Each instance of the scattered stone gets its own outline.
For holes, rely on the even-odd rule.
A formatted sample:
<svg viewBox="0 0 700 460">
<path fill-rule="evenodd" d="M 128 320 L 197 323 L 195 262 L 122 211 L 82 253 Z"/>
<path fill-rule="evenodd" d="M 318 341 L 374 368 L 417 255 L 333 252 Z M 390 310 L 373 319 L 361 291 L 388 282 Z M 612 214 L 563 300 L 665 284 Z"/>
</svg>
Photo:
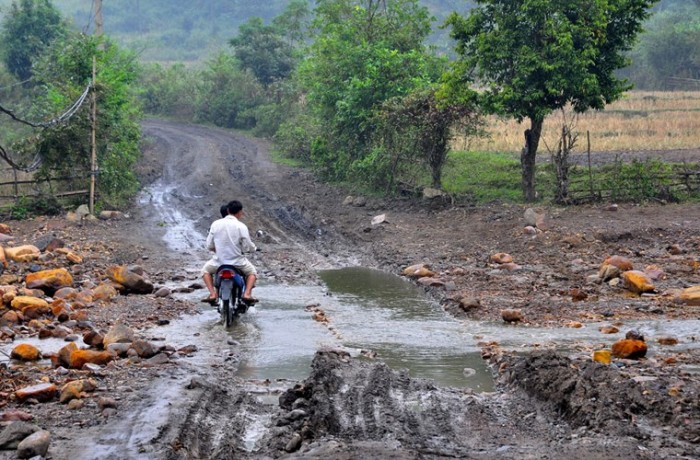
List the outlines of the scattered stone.
<svg viewBox="0 0 700 460">
<path fill-rule="evenodd" d="M 118 405 L 117 401 L 113 398 L 101 396 L 97 400 L 97 404 L 99 409 L 102 410 L 109 408 L 117 409 Z"/>
<path fill-rule="evenodd" d="M 5 247 L 4 251 L 6 258 L 16 262 L 28 262 L 32 261 L 36 259 L 41 255 L 41 251 L 37 247 L 33 245 L 23 245 L 15 247 Z"/>
<path fill-rule="evenodd" d="M 124 287 L 129 292 L 140 294 L 149 294 L 153 292 L 154 288 L 153 284 L 131 269 L 123 266 L 114 266 L 107 269 L 107 276 L 113 281 Z"/>
<path fill-rule="evenodd" d="M 45 270 L 27 274 L 25 280 L 27 288 L 34 289 L 40 289 L 53 294 L 55 291 L 64 287 L 70 287 L 73 283 L 73 279 L 70 273 L 64 268 L 59 268 L 57 269 Z"/>
<path fill-rule="evenodd" d="M 614 343 L 612 347 L 612 355 L 617 358 L 628 359 L 638 359 L 646 356 L 647 346 L 645 342 L 641 340 L 629 339 L 623 339 Z"/>
<path fill-rule="evenodd" d="M 639 294 L 647 292 L 654 292 L 656 289 L 649 277 L 643 272 L 634 270 L 622 272 L 622 278 L 624 282 L 624 287 L 632 292 Z"/>
<path fill-rule="evenodd" d="M 0 413 L 0 422 L 28 421 L 34 419 L 34 416 L 31 414 L 23 411 L 17 410 L 8 410 Z"/>
<path fill-rule="evenodd" d="M 120 323 L 113 326 L 104 337 L 103 341 L 103 345 L 106 350 L 110 344 L 117 343 L 130 343 L 135 340 L 135 336 L 133 331 L 127 326 L 121 323 Z"/>
<path fill-rule="evenodd" d="M 23 343 L 16 346 L 11 352 L 10 358 L 22 361 L 36 361 L 41 359 L 42 355 L 40 350 L 36 347 L 30 344 Z"/>
<path fill-rule="evenodd" d="M 514 261 L 513 260 L 512 256 L 506 253 L 497 253 L 490 256 L 490 261 L 491 263 L 502 264 L 511 263 Z"/>
<path fill-rule="evenodd" d="M 385 222 L 386 222 L 386 214 L 380 214 L 382 215 L 375 216 L 371 221 L 371 225 L 374 226 L 379 225 Z"/>
<path fill-rule="evenodd" d="M 700 306 L 700 285 L 696 285 L 685 289 L 682 291 L 678 299 L 680 302 L 690 306 Z"/>
<path fill-rule="evenodd" d="M 11 303 L 11 307 L 16 310 L 24 311 L 27 307 L 34 307 L 51 312 L 48 303 L 44 300 L 36 297 L 26 296 L 17 296 L 12 299 Z"/>
<path fill-rule="evenodd" d="M 661 268 L 656 265 L 650 265 L 644 268 L 644 273 L 653 281 L 666 279 L 666 273 Z"/>
<path fill-rule="evenodd" d="M 622 272 L 626 271 L 633 270 L 633 265 L 629 259 L 623 256 L 614 255 L 605 259 L 602 265 L 603 266 L 607 265 L 611 265 L 616 267 Z"/>
<path fill-rule="evenodd" d="M 402 274 L 407 277 L 416 278 L 430 277 L 435 276 L 435 273 L 430 270 L 428 265 L 424 264 L 416 264 L 408 267 L 403 270 Z"/>
<path fill-rule="evenodd" d="M 441 280 L 433 277 L 427 276 L 417 279 L 417 282 L 422 285 L 428 287 L 440 287 L 444 286 L 445 282 Z"/>
<path fill-rule="evenodd" d="M 165 364 L 169 362 L 169 358 L 167 354 L 163 353 L 159 353 L 154 356 L 146 360 L 145 363 L 148 366 L 155 366 Z"/>
<path fill-rule="evenodd" d="M 302 438 L 300 434 L 298 433 L 294 433 L 292 437 L 287 443 L 285 447 L 285 451 L 288 453 L 291 453 L 296 451 L 301 447 L 302 443 Z"/>
<path fill-rule="evenodd" d="M 610 351 L 608 350 L 597 350 L 593 352 L 593 360 L 596 362 L 608 365 L 611 363 L 612 359 L 612 355 Z"/>
<path fill-rule="evenodd" d="M 16 391 L 15 394 L 18 400 L 23 401 L 30 399 L 35 399 L 40 402 L 46 402 L 54 399 L 58 392 L 57 388 L 54 384 L 46 383 L 29 386 Z"/>
<path fill-rule="evenodd" d="M 582 301 L 587 299 L 588 295 L 587 293 L 579 288 L 572 288 L 570 289 L 570 293 L 572 300 L 572 301 L 577 302 Z"/>
<path fill-rule="evenodd" d="M 132 342 L 131 346 L 136 352 L 139 357 L 146 359 L 155 356 L 158 351 L 156 347 L 152 344 L 145 340 L 139 339 Z"/>
<path fill-rule="evenodd" d="M 82 369 L 85 364 L 88 363 L 100 365 L 105 365 L 111 361 L 116 357 L 108 351 L 98 351 L 82 349 L 74 350 L 70 355 L 70 361 L 68 367 L 76 369 Z"/>
<path fill-rule="evenodd" d="M 118 292 L 114 285 L 106 283 L 102 283 L 93 289 L 93 300 L 97 301 L 100 300 L 109 300 L 117 296 Z"/>
<path fill-rule="evenodd" d="M 67 407 L 68 410 L 72 410 L 72 411 L 81 409 L 85 406 L 85 402 L 83 400 L 79 399 L 73 399 L 68 402 Z"/>
<path fill-rule="evenodd" d="M 171 295 L 171 290 L 166 287 L 162 287 L 157 290 L 156 291 L 154 295 L 159 298 L 163 298 L 167 297 Z"/>
<path fill-rule="evenodd" d="M 481 307 L 480 299 L 470 296 L 464 296 L 458 299 L 460 308 L 465 311 L 470 311 Z"/>
<path fill-rule="evenodd" d="M 524 320 L 523 315 L 521 309 L 505 309 L 501 311 L 501 316 L 504 321 L 508 323 L 519 322 Z"/>
<path fill-rule="evenodd" d="M 660 337 L 655 341 L 661 345 L 673 346 L 678 344 L 679 340 L 675 337 Z"/>
<path fill-rule="evenodd" d="M 601 326 L 599 329 L 600 332 L 604 334 L 614 334 L 619 332 L 618 328 L 614 326 L 609 325 L 607 326 Z"/>
<path fill-rule="evenodd" d="M 23 421 L 15 421 L 0 431 L 0 450 L 8 450 L 17 449 L 17 448 L 21 441 L 36 432 L 40 431 L 39 427 L 33 424 L 27 423 Z"/>
</svg>

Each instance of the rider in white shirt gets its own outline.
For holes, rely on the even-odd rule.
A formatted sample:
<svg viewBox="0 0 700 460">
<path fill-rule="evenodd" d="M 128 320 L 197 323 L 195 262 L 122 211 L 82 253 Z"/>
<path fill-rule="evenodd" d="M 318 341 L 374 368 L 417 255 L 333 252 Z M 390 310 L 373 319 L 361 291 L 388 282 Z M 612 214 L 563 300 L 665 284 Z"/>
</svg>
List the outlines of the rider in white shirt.
<svg viewBox="0 0 700 460">
<path fill-rule="evenodd" d="M 220 265 L 232 265 L 242 272 L 246 279 L 246 289 L 242 296 L 244 301 L 253 303 L 257 300 L 251 297 L 251 293 L 257 278 L 257 271 L 250 261 L 245 257 L 244 252 L 251 252 L 257 249 L 250 237 L 247 226 L 239 220 L 243 213 L 243 206 L 239 201 L 235 200 L 228 203 L 227 207 L 228 215 L 212 223 L 206 242 L 206 248 L 216 253 L 204 266 L 202 270 L 203 280 L 209 292 L 209 297 L 202 300 L 211 303 L 215 302 L 217 297 L 213 277 Z"/>
</svg>

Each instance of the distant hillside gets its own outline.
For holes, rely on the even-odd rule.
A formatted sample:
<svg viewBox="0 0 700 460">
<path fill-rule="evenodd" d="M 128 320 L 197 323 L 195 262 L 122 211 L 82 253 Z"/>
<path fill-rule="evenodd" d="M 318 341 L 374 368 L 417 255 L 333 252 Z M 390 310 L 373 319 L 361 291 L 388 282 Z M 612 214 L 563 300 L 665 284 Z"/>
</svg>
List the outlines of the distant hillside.
<svg viewBox="0 0 700 460">
<path fill-rule="evenodd" d="M 238 26 L 253 16 L 259 16 L 268 21 L 284 9 L 290 0 L 103 0 L 104 31 L 120 43 L 137 51 L 144 61 L 192 61 L 204 58 L 217 49 L 228 46 L 226 42 L 237 33 Z M 88 0 L 53 0 L 53 4 L 79 29 L 92 33 L 94 26 L 93 2 Z M 452 11 L 466 12 L 473 2 L 462 0 L 423 0 L 423 3 L 440 22 Z M 447 48 L 448 40 L 446 31 L 437 30 L 433 39 L 439 47 Z M 0 0 L 0 17 L 7 10 L 12 0 Z M 312 7 L 316 2 L 310 1 Z"/>
</svg>

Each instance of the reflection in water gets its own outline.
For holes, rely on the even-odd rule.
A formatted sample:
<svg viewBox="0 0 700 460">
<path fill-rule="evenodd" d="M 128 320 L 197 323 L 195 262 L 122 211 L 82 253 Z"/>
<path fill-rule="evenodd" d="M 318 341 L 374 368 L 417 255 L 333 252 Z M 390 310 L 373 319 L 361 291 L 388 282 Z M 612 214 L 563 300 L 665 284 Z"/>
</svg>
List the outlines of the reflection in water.
<svg viewBox="0 0 700 460">
<path fill-rule="evenodd" d="M 321 271 L 320 276 L 333 294 L 333 301 L 325 309 L 332 322 L 343 335 L 345 345 L 352 348 L 368 349 L 376 353 L 377 357 L 395 369 L 407 368 L 412 376 L 431 379 L 440 385 L 456 387 L 469 387 L 479 391 L 493 391 L 493 380 L 491 374 L 481 358 L 480 351 L 471 335 L 464 326 L 450 317 L 436 304 L 427 300 L 422 292 L 411 283 L 396 276 L 379 271 L 356 267 L 339 270 Z"/>
</svg>

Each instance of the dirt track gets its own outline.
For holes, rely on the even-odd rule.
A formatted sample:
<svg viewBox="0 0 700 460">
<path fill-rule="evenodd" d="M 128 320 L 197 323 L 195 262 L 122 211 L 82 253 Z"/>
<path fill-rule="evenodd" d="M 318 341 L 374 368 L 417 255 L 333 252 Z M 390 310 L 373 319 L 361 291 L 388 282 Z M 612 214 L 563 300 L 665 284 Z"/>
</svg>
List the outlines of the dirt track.
<svg viewBox="0 0 700 460">
<path fill-rule="evenodd" d="M 118 417 L 67 430 L 58 427 L 63 421 L 57 410 L 46 414 L 60 441 L 52 445 L 51 458 L 85 458 L 74 444 L 122 429 L 121 442 L 135 444 L 141 458 L 323 458 L 327 459 L 510 458 L 698 458 L 700 454 L 699 352 L 683 352 L 650 344 L 656 337 L 647 337 L 655 356 L 641 361 L 618 360 L 610 367 L 590 362 L 590 352 L 601 344 L 583 344 L 574 352 L 524 351 L 517 356 L 504 355 L 496 343 L 484 344 L 484 357 L 491 361 L 500 391 L 490 394 L 445 388 L 391 370 L 379 362 L 359 362 L 341 351 L 325 350 L 318 352 L 309 377 L 281 395 L 279 406 L 261 402 L 242 381 L 230 379 L 236 360 L 211 368 L 170 367 L 143 370 L 128 382 L 135 391 L 126 395 Z M 343 205 L 348 192 L 317 183 L 308 173 L 270 163 L 266 144 L 220 130 L 153 120 L 145 122 L 145 157 L 139 171 L 146 182 L 160 180 L 173 185 L 180 207 L 204 233 L 223 203 L 236 197 L 244 203 L 249 228 L 263 231 L 255 261 L 266 278 L 284 283 L 304 283 L 315 280 L 317 269 L 359 264 L 397 273 L 414 263 L 427 263 L 442 282 L 425 288 L 453 316 L 499 321 L 503 308 L 520 308 L 525 318 L 519 327 L 535 325 L 556 326 L 605 320 L 618 323 L 624 336 L 626 320 L 650 318 L 699 318 L 698 308 L 674 304 L 673 290 L 700 283 L 697 252 L 700 247 L 700 211 L 697 206 L 622 206 L 614 213 L 604 206 L 546 209 L 547 231 L 531 235 L 523 233 L 525 208 L 501 204 L 479 208 L 418 200 L 368 200 L 364 206 Z M 160 239 L 163 230 L 142 207 L 112 232 L 105 233 L 125 261 L 148 253 L 144 266 L 153 272 L 188 264 L 193 252 L 169 253 Z M 620 287 L 586 282 L 606 256 L 624 254 L 640 267 L 657 263 L 667 275 L 657 282 L 657 296 L 631 296 Z M 133 421 L 145 406 L 160 407 L 161 417 L 149 432 Z M 252 447 L 241 429 L 253 418 L 266 421 L 262 436 Z M 501 270 L 488 260 L 496 252 L 509 252 L 520 267 L 513 271 Z M 585 291 L 588 300 L 575 303 L 570 294 L 572 287 Z M 386 213 L 385 224 L 371 225 L 372 217 Z M 104 450 L 102 458 L 124 458 L 117 453 Z M 473 298 L 473 308 L 463 308 L 463 298 Z M 682 251 L 672 255 L 667 249 L 674 244 Z"/>
</svg>

